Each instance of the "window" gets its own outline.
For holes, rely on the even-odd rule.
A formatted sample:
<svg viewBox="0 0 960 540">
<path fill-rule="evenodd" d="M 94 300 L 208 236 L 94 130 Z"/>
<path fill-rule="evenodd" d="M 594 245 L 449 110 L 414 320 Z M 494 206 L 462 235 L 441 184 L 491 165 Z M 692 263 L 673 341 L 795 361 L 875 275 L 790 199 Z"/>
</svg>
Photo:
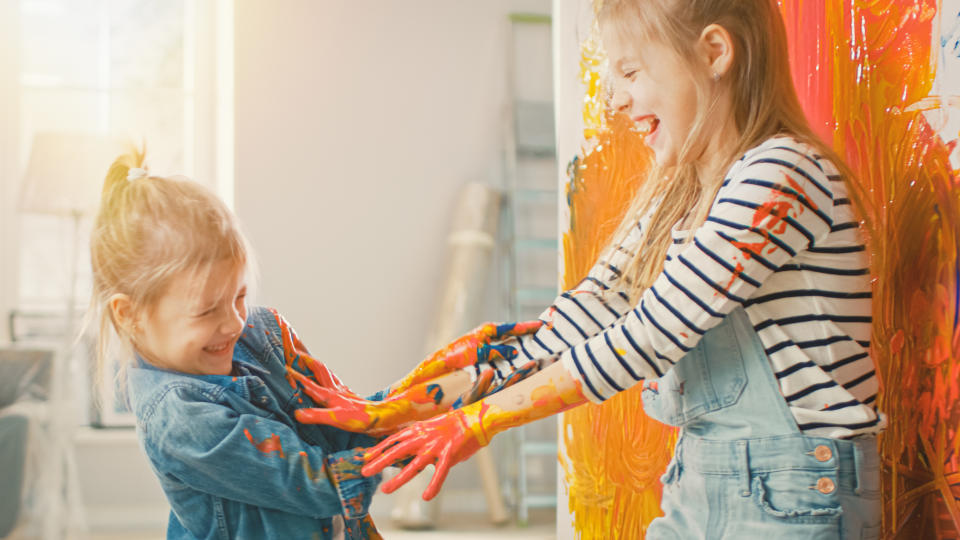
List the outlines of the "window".
<svg viewBox="0 0 960 540">
<path fill-rule="evenodd" d="M 150 169 L 160 174 L 185 174 L 218 191 L 229 203 L 232 196 L 232 54 L 232 3 L 228 0 L 11 0 L 0 4 L 0 49 L 13 52 L 0 56 L 0 101 L 0 117 L 16 119 L 0 131 L 0 203 L 0 245 L 7 256 L 0 263 L 0 307 L 5 315 L 12 309 L 62 311 L 70 288 L 70 255 L 74 240 L 74 222 L 68 218 L 18 212 L 17 197 L 34 135 L 43 131 L 117 135 L 137 144 L 146 143 Z M 90 217 L 80 223 L 77 304 L 84 307 L 90 288 L 87 242 Z M 64 173 L 69 175 L 69 163 L 64 164 Z"/>
</svg>

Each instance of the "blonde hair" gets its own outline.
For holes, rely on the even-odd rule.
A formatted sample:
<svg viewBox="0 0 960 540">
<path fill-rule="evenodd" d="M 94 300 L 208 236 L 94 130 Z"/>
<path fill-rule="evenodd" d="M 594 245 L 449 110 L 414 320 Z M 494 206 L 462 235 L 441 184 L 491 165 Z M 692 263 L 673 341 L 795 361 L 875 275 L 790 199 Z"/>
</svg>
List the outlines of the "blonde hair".
<svg viewBox="0 0 960 540">
<path fill-rule="evenodd" d="M 638 216 L 647 212 L 661 199 L 670 203 L 657 205 L 630 262 L 622 269 L 628 294 L 635 303 L 661 272 L 671 240 L 672 227 L 686 217 L 691 231 L 704 223 L 729 166 L 748 150 L 777 134 L 789 134 L 810 145 L 833 162 L 849 185 L 854 176 L 841 158 L 813 132 L 803 111 L 792 80 L 789 64 L 787 36 L 784 23 L 774 0 L 604 0 L 597 19 L 624 42 L 654 41 L 668 46 L 675 52 L 677 61 L 690 72 L 696 85 L 698 104 L 693 126 L 680 147 L 676 166 L 666 169 L 654 165 L 607 249 L 617 248 L 635 224 Z M 703 151 L 711 125 L 711 115 L 724 89 L 732 98 L 732 113 L 740 139 L 718 162 L 726 164 L 711 178 L 699 178 L 694 162 Z M 692 59 L 697 57 L 694 48 L 703 30 L 710 24 L 717 24 L 728 32 L 733 43 L 734 55 L 730 70 L 716 82 L 704 66 L 694 65 Z"/>
<path fill-rule="evenodd" d="M 131 175 L 131 169 L 145 169 L 143 149 L 132 148 L 129 152 L 118 157 L 109 168 L 103 185 L 100 207 L 91 232 L 90 249 L 93 280 L 91 301 L 84 327 L 98 326 L 96 382 L 101 383 L 106 360 L 117 344 L 126 359 L 131 359 L 134 348 L 132 337 L 113 317 L 109 302 L 115 294 L 128 296 L 134 314 L 150 313 L 156 302 L 166 291 L 174 278 L 185 274 L 197 279 L 199 285 L 205 284 L 213 265 L 224 260 L 234 261 L 238 268 L 252 274 L 254 267 L 253 253 L 240 229 L 237 218 L 216 195 L 198 183 L 184 177 L 168 177 L 154 176 L 138 171 Z M 126 365 L 121 361 L 118 377 L 122 380 Z"/>
</svg>

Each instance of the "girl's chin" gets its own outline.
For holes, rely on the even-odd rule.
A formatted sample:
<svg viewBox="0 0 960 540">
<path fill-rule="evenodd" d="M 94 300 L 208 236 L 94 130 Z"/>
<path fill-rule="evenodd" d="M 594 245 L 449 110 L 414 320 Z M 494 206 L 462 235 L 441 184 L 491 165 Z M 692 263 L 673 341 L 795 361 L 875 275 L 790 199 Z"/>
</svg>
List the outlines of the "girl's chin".
<svg viewBox="0 0 960 540">
<path fill-rule="evenodd" d="M 673 154 L 666 151 L 666 150 L 653 148 L 654 158 L 656 162 L 658 167 L 663 168 L 667 168 L 672 167 L 676 165 L 676 156 Z"/>
<path fill-rule="evenodd" d="M 645 137 L 644 142 L 649 149 L 653 152 L 655 161 L 659 167 L 663 168 L 675 165 L 676 157 L 674 153 L 670 151 L 669 146 L 662 137 L 664 135 L 660 129 L 658 129 Z"/>
</svg>

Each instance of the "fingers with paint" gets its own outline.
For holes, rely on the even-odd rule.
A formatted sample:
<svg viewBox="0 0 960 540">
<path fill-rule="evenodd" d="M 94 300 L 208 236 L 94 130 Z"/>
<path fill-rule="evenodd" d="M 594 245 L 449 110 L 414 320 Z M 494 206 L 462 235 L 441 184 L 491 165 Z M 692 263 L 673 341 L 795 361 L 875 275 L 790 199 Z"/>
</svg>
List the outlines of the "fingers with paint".
<svg viewBox="0 0 960 540">
<path fill-rule="evenodd" d="M 536 332 L 542 324 L 540 320 L 526 322 L 501 324 L 487 323 L 482 325 L 432 354 L 399 382 L 394 385 L 391 394 L 403 392 L 415 385 L 458 369 L 499 358 L 511 359 L 517 355 L 516 350 L 512 347 L 497 343 L 497 341 L 510 337 L 524 335 Z"/>
<path fill-rule="evenodd" d="M 430 500 L 437 494 L 452 466 L 468 458 L 482 447 L 487 445 L 494 434 L 499 432 L 495 426 L 504 422 L 496 417 L 506 414 L 482 402 L 478 402 L 429 420 L 415 424 L 389 437 L 369 451 L 366 456 L 367 463 L 361 470 L 366 477 L 377 474 L 392 463 L 412 457 L 410 463 L 395 477 L 384 484 L 383 491 L 389 494 L 418 474 L 429 464 L 436 464 L 436 471 L 423 495 L 424 500 Z"/>
<path fill-rule="evenodd" d="M 288 367 L 290 375 L 304 388 L 304 392 L 323 408 L 303 408 L 295 411 L 296 419 L 302 423 L 330 425 L 348 431 L 379 435 L 391 433 L 404 426 L 421 419 L 428 418 L 449 409 L 443 405 L 444 393 L 442 386 L 434 381 L 417 385 L 402 394 L 395 395 L 382 401 L 370 401 L 354 396 L 346 395 L 319 385 Z"/>
<path fill-rule="evenodd" d="M 309 355 L 306 348 L 284 318 L 276 310 L 271 310 L 281 331 L 284 359 L 289 374 L 295 373 L 300 374 L 295 368 L 298 361 L 312 373 L 317 384 L 324 388 L 328 388 L 349 396 L 358 397 L 345 385 L 321 362 Z M 295 388 L 295 383 L 292 377 L 288 377 L 291 386 Z"/>
<path fill-rule="evenodd" d="M 576 382 L 563 370 L 563 366 L 557 363 L 544 370 L 545 384 L 533 381 L 539 377 L 525 380 L 521 383 L 488 399 L 482 400 L 425 421 L 415 423 L 392 435 L 368 451 L 362 473 L 366 476 L 377 474 L 389 465 L 407 459 L 411 460 L 398 475 L 384 484 L 383 492 L 390 493 L 421 472 L 427 465 L 434 464 L 436 471 L 423 495 L 424 500 L 434 498 L 452 466 L 470 457 L 480 448 L 487 445 L 492 437 L 499 432 L 563 411 L 587 401 Z"/>
</svg>

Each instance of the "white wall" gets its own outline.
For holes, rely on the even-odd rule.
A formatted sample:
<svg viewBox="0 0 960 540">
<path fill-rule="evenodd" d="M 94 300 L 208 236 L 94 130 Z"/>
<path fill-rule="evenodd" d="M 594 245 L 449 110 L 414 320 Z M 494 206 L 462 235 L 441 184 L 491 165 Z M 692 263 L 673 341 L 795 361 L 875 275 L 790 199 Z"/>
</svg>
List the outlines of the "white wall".
<svg viewBox="0 0 960 540">
<path fill-rule="evenodd" d="M 403 2 L 350 0 L 277 0 L 236 3 L 236 209 L 260 259 L 261 281 L 258 302 L 276 307 L 298 330 L 308 347 L 360 393 L 376 390 L 398 378 L 421 359 L 443 269 L 446 231 L 459 186 L 471 179 L 499 185 L 501 170 L 501 121 L 505 95 L 507 13 L 516 11 L 550 13 L 550 0 L 408 0 Z"/>
</svg>

